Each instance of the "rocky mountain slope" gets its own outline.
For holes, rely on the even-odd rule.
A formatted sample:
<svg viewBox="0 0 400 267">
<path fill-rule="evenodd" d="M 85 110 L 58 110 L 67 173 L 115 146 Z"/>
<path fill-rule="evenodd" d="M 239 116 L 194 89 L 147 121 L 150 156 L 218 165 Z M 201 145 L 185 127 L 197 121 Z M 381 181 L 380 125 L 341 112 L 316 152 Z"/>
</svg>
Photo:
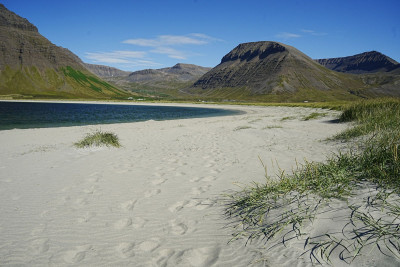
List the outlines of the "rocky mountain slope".
<svg viewBox="0 0 400 267">
<path fill-rule="evenodd" d="M 101 65 L 85 63 L 85 67 L 94 74 L 101 78 L 114 77 L 124 77 L 128 76 L 131 72 L 121 70 L 116 68 L 103 65 Z"/>
<path fill-rule="evenodd" d="M 319 92 L 336 90 L 340 90 L 339 94 L 343 94 L 343 88 L 350 87 L 356 91 L 362 87 L 362 82 L 347 75 L 330 70 L 322 66 L 295 48 L 284 44 L 275 42 L 264 41 L 260 42 L 243 43 L 239 45 L 222 58 L 221 63 L 197 80 L 192 87 L 186 90 L 188 93 L 207 94 L 212 95 L 216 92 L 224 92 L 225 97 L 250 96 L 256 97 L 261 95 L 282 94 L 291 94 L 308 91 Z"/>
<path fill-rule="evenodd" d="M 147 69 L 133 72 L 128 75 L 118 76 L 101 76 L 107 81 L 127 90 L 146 97 L 150 97 L 153 99 L 181 99 L 182 95 L 181 89 L 189 86 L 204 74 L 211 69 L 191 64 L 179 63 L 171 67 L 156 69 Z"/>
<path fill-rule="evenodd" d="M 87 98 L 99 98 L 122 97 L 127 96 L 128 93 L 113 86 L 95 76 L 86 69 L 83 62 L 78 57 L 68 50 L 53 44 L 39 33 L 37 28 L 27 20 L 8 10 L 4 5 L 0 4 L 0 95 L 6 95 L 38 97 Z"/>
<path fill-rule="evenodd" d="M 329 69 L 340 72 L 359 74 L 369 73 L 384 72 L 389 72 L 400 68 L 400 64 L 394 60 L 387 56 L 379 52 L 375 51 L 371 51 L 358 54 L 352 56 L 335 58 L 320 59 L 316 59 L 315 61 Z"/>
<path fill-rule="evenodd" d="M 171 67 L 164 68 L 158 69 L 149 69 L 132 72 L 127 79 L 128 81 L 135 82 L 139 82 L 154 81 L 152 82 L 161 81 L 173 81 L 171 80 L 180 81 L 194 81 L 199 78 L 212 68 L 201 67 L 196 65 L 179 63 Z"/>
</svg>

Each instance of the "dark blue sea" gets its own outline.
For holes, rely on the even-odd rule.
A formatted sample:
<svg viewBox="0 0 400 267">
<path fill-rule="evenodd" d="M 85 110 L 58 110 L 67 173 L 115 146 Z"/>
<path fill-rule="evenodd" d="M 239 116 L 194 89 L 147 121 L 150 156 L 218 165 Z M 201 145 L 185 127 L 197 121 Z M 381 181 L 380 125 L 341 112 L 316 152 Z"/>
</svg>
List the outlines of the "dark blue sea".
<svg viewBox="0 0 400 267">
<path fill-rule="evenodd" d="M 23 102 L 12 102 L 0 101 L 0 130 L 15 129 L 59 127 L 86 125 L 105 124 L 134 122 L 150 120 L 166 120 L 231 115 L 240 113 L 240 111 L 228 110 L 213 108 L 182 107 L 164 106 L 129 105 L 111 104 L 94 104 L 72 103 Z"/>
</svg>

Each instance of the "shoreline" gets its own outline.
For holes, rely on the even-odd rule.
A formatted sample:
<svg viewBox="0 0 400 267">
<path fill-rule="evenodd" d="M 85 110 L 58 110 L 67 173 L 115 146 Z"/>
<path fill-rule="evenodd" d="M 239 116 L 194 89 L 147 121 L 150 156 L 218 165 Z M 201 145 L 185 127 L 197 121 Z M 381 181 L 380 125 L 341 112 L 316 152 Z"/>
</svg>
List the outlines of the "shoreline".
<svg viewBox="0 0 400 267">
<path fill-rule="evenodd" d="M 203 266 L 290 266 L 300 262 L 303 267 L 312 265 L 307 257 L 300 257 L 301 251 L 295 246 L 266 251 L 262 241 L 245 245 L 245 239 L 229 243 L 233 232 L 223 214 L 223 206 L 217 200 L 231 190 L 237 190 L 254 182 L 265 183 L 265 171 L 261 164 L 260 159 L 267 165 L 268 175 L 273 176 L 281 170 L 288 171 L 305 161 L 324 161 L 328 155 L 342 147 L 343 143 L 322 141 L 349 127 L 345 124 L 331 123 L 338 112 L 325 110 L 326 116 L 315 120 L 303 121 L 304 117 L 321 109 L 280 107 L 234 106 L 247 113 L 239 115 L 171 120 L 52 128 L 0 130 L 0 142 L 4 145 L 0 155 L 0 197 L 2 218 L 0 222 L 0 258 L 3 265 L 80 265 Z M 103 130 L 115 133 L 120 139 L 122 149 L 104 147 L 80 149 L 73 147 L 73 143 L 80 140 L 83 136 L 99 127 Z"/>
</svg>

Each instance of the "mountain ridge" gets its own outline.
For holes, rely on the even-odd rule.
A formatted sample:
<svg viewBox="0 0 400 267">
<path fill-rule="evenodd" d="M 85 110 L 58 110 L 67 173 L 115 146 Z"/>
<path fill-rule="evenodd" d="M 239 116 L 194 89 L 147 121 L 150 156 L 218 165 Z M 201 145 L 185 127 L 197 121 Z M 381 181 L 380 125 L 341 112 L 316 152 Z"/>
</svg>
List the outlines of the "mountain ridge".
<svg viewBox="0 0 400 267">
<path fill-rule="evenodd" d="M 27 20 L 8 10 L 4 5 L 0 4 L 0 95 L 11 95 L 48 98 L 99 98 L 122 97 L 130 95 L 129 93 L 107 83 L 91 73 L 85 68 L 84 64 L 77 56 L 67 49 L 57 46 L 41 35 L 36 27 Z"/>
<path fill-rule="evenodd" d="M 120 69 L 104 65 L 85 63 L 84 62 L 84 66 L 90 71 L 94 74 L 102 78 L 113 77 L 123 77 L 127 76 L 132 72 L 126 71 L 120 70 Z"/>
<path fill-rule="evenodd" d="M 360 74 L 382 72 L 389 72 L 394 70 L 400 68 L 400 64 L 396 61 L 389 57 L 379 52 L 375 51 L 370 51 L 350 56 L 334 58 L 316 59 L 315 61 L 329 69 L 340 72 L 356 74 Z"/>
<path fill-rule="evenodd" d="M 212 68 L 204 67 L 192 64 L 178 63 L 171 67 L 162 68 L 158 69 L 146 69 L 133 72 L 129 74 L 128 80 L 132 82 L 139 82 L 144 81 L 155 80 L 159 81 L 163 79 L 169 80 L 188 81 L 194 80 L 200 77 Z"/>
<path fill-rule="evenodd" d="M 223 57 L 220 64 L 208 72 L 195 82 L 192 87 L 187 90 L 189 92 L 199 92 L 199 89 L 206 91 L 221 88 L 242 88 L 249 95 L 254 95 L 293 93 L 302 89 L 325 91 L 333 89 L 340 89 L 349 84 L 357 88 L 361 86 L 361 82 L 355 81 L 345 75 L 330 70 L 322 66 L 300 51 L 291 46 L 276 42 L 270 41 L 259 41 L 240 44 Z"/>
</svg>

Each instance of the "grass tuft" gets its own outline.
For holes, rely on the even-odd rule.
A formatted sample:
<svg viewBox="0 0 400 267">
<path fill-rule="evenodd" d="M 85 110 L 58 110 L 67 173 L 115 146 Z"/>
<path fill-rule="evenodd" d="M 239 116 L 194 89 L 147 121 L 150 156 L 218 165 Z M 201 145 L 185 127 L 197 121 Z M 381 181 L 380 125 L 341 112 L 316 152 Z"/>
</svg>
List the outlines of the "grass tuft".
<svg viewBox="0 0 400 267">
<path fill-rule="evenodd" d="M 330 157 L 323 163 L 307 162 L 299 167 L 288 176 L 283 170 L 276 180 L 266 175 L 266 184 L 257 184 L 227 195 L 225 214 L 228 218 L 233 219 L 234 235 L 233 240 L 246 237 L 248 242 L 261 237 L 267 242 L 277 242 L 271 246 L 287 243 L 294 239 L 305 238 L 304 254 L 308 253 L 312 262 L 320 263 L 321 260 L 329 262 L 333 254 L 349 264 L 368 247 L 376 246 L 383 254 L 400 258 L 400 204 L 400 160 L 399 152 L 400 142 L 400 99 L 379 99 L 356 103 L 346 108 L 340 118 L 342 122 L 354 121 L 354 126 L 334 138 L 348 140 L 355 137 L 362 137 L 351 143 L 349 151 L 339 153 Z M 347 223 L 340 233 L 327 233 L 321 236 L 312 236 L 305 232 L 305 227 L 310 225 L 318 215 L 326 211 L 333 199 L 346 200 L 350 213 Z M 358 203 L 350 203 L 349 197 L 366 184 L 374 188 L 373 194 L 363 199 L 357 199 Z"/>
<path fill-rule="evenodd" d="M 118 136 L 113 133 L 107 132 L 102 132 L 99 130 L 95 132 L 90 134 L 87 134 L 85 138 L 84 138 L 80 141 L 74 144 L 76 147 L 81 148 L 93 146 L 104 146 L 102 145 L 109 146 L 119 147 L 122 145 L 120 145 Z"/>
<path fill-rule="evenodd" d="M 240 126 L 236 127 L 232 130 L 237 131 L 246 129 L 250 129 L 253 127 L 247 126 Z"/>
<path fill-rule="evenodd" d="M 303 120 L 306 121 L 314 119 L 318 119 L 319 118 L 324 117 L 328 114 L 326 113 L 314 112 L 309 115 L 304 117 Z"/>
</svg>

